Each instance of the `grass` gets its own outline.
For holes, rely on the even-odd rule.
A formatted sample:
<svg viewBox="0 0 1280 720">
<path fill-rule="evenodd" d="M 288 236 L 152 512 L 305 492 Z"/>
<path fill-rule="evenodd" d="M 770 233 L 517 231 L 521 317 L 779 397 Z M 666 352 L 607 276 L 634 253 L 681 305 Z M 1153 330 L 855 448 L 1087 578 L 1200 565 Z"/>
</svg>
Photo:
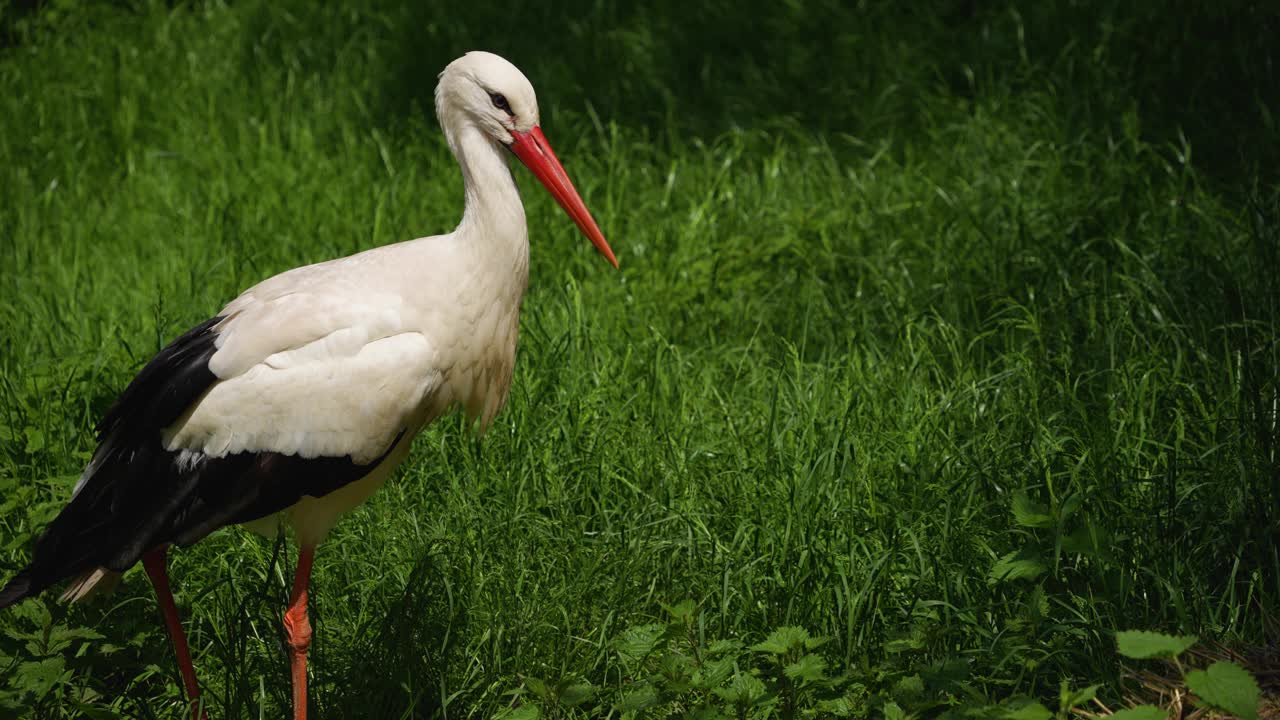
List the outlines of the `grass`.
<svg viewBox="0 0 1280 720">
<path fill-rule="evenodd" d="M 463 50 L 484 46 L 516 61 L 540 89 L 544 126 L 623 263 L 612 272 L 522 170 L 534 255 L 511 402 L 483 440 L 454 417 L 427 430 L 398 479 L 337 527 L 315 564 L 312 698 L 320 717 L 485 717 L 535 698 L 546 683 L 589 681 L 599 702 L 544 711 L 603 716 L 638 677 L 618 643 L 683 600 L 697 642 L 736 638 L 750 645 L 789 625 L 829 639 L 820 652 L 858 713 L 939 713 L 947 706 L 1057 695 L 1059 682 L 1103 683 L 1110 703 L 1122 692 L 1113 632 L 1130 628 L 1192 633 L 1228 643 L 1273 643 L 1280 587 L 1277 389 L 1280 385 L 1280 208 L 1269 63 L 1275 16 L 1240 2 L 1237 12 L 1106 3 L 1045 5 L 1034 12 L 938 2 L 931 8 L 783 4 L 748 13 L 719 4 L 581 4 L 576 14 L 542 4 L 452 9 L 374 3 L 320 12 L 303 3 L 51 3 L 36 11 L 0 10 L 0 358 L 0 577 L 21 567 L 36 534 L 62 504 L 95 443 L 91 426 L 154 350 L 261 278 L 296 265 L 451 228 L 460 212 L 461 182 L 429 110 L 435 72 Z M 177 677 L 147 584 L 134 572 L 112 598 L 84 607 L 61 607 L 51 595 L 0 614 L 0 716 L 184 718 Z M 214 717 L 282 716 L 289 704 L 280 626 L 293 552 L 234 528 L 174 554 L 172 574 Z M 958 662 L 963 679 L 925 704 L 908 684 Z M 1204 27 L 1229 33 L 1234 43 L 1201 43 Z"/>
</svg>

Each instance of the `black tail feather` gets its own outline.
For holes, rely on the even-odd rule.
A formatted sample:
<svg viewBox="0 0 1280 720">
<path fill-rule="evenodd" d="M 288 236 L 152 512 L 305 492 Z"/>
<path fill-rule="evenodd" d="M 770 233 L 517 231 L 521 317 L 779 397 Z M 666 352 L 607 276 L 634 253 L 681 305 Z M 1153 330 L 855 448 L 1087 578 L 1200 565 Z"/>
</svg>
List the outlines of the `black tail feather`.
<svg viewBox="0 0 1280 720">
<path fill-rule="evenodd" d="M 34 584 L 29 572 L 24 570 L 8 582 L 0 591 L 0 609 L 8 607 L 44 589 L 45 586 Z"/>
</svg>

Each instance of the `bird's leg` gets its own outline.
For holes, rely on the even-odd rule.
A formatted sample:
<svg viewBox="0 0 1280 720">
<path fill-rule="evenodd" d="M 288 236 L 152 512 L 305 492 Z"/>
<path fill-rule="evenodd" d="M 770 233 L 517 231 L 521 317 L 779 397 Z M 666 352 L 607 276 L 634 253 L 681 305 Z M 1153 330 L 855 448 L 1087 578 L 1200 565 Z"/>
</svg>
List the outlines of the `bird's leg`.
<svg viewBox="0 0 1280 720">
<path fill-rule="evenodd" d="M 312 635 L 307 608 L 308 591 L 315 545 L 304 545 L 300 551 L 289 607 L 284 615 L 284 623 L 291 660 L 294 713 L 294 720 L 305 720 L 307 708 L 306 677 L 306 659 Z"/>
<path fill-rule="evenodd" d="M 192 720 L 208 720 L 199 699 L 200 694 L 186 637 L 178 616 L 176 605 L 171 591 L 167 574 L 167 546 L 162 546 L 146 553 L 143 557 L 144 568 L 155 590 L 168 632 L 172 642 L 188 700 L 192 705 Z"/>
</svg>

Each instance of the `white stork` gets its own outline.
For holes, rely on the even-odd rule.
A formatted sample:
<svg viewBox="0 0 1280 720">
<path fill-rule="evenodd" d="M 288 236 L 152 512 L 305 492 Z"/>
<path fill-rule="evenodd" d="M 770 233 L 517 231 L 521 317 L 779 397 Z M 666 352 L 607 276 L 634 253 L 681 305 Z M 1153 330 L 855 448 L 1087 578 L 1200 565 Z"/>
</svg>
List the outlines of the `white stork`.
<svg viewBox="0 0 1280 720">
<path fill-rule="evenodd" d="M 472 51 L 443 69 L 436 90 L 436 112 L 464 177 L 465 209 L 456 230 L 287 271 L 249 288 L 214 317 L 176 339 L 141 370 L 97 426 L 99 445 L 67 504 L 37 541 L 31 562 L 0 591 L 0 609 L 70 577 L 74 579 L 63 598 L 77 600 L 110 583 L 141 559 L 157 593 L 195 719 L 204 715 L 188 648 L 168 584 L 165 551 L 170 544 L 190 545 L 222 526 L 241 522 L 269 536 L 291 527 L 301 548 L 284 623 L 291 660 L 295 720 L 306 715 L 306 656 L 311 639 L 306 597 L 314 551 L 342 514 L 370 497 L 405 458 L 414 437 L 430 422 L 458 406 L 484 429 L 503 405 L 512 379 L 520 304 L 527 285 L 529 251 L 525 213 L 504 154 L 509 149 L 532 171 L 600 252 L 616 267 L 613 253 L 541 131 L 534 88 L 517 68 L 497 55 Z"/>
</svg>

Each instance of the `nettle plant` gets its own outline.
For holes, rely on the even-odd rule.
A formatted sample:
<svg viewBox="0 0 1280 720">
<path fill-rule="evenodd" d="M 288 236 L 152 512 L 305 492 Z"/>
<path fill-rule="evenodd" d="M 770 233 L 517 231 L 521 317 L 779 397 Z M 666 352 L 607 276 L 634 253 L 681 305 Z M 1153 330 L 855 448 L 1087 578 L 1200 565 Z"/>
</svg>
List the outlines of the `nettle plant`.
<svg viewBox="0 0 1280 720">
<path fill-rule="evenodd" d="M 1223 660 L 1215 661 L 1205 668 L 1187 670 L 1179 658 L 1199 640 L 1194 636 L 1174 636 L 1145 631 L 1124 631 L 1117 633 L 1117 649 L 1122 656 L 1137 660 L 1162 659 L 1173 664 L 1181 675 L 1185 686 L 1194 694 L 1200 705 L 1236 716 L 1242 720 L 1257 720 L 1261 693 L 1257 682 L 1249 672 L 1234 662 Z M 1117 711 L 1114 716 L 1118 720 L 1163 720 L 1167 712 L 1162 708 L 1148 704 Z"/>
<path fill-rule="evenodd" d="M 1082 493 L 1071 493 L 1061 500 L 1048 503 L 1037 502 L 1024 490 L 1014 493 L 1011 508 L 1014 522 L 1025 541 L 1021 547 L 999 558 L 990 569 L 989 578 L 993 583 L 1022 579 L 1034 580 L 1048 573 L 1058 576 L 1064 556 L 1077 556 L 1089 559 L 1103 568 L 1111 566 L 1115 560 L 1111 556 L 1112 533 L 1099 520 L 1082 512 L 1085 498 Z"/>
<path fill-rule="evenodd" d="M 828 639 L 813 636 L 804 628 L 789 626 L 776 628 L 759 642 L 751 645 L 739 638 L 707 640 L 699 630 L 696 603 L 687 600 L 673 606 L 665 606 L 668 622 L 630 626 L 612 641 L 621 680 L 605 689 L 577 676 L 553 680 L 527 677 L 522 688 L 512 693 L 518 705 L 499 717 L 503 720 L 531 720 L 568 717 L 613 717 L 629 720 L 676 718 L 692 720 L 746 720 L 883 716 L 895 720 L 938 716 L 956 710 L 991 711 L 990 717 L 1007 717 L 1001 713 L 1024 708 L 1025 700 L 990 708 L 980 703 L 981 694 L 968 682 L 968 664 L 954 658 L 917 667 L 901 658 L 880 667 L 833 669 L 832 659 L 823 655 Z"/>
<path fill-rule="evenodd" d="M 686 601 L 667 608 L 669 623 L 630 626 L 612 642 L 623 673 L 621 684 L 607 690 L 577 676 L 553 681 L 527 677 L 523 688 L 512 692 L 518 705 L 499 716 L 500 720 L 538 720 L 542 718 L 615 717 L 625 720 L 664 718 L 703 720 L 873 717 L 900 720 L 929 717 L 971 720 L 1065 720 L 1101 716 L 1085 708 L 1096 700 L 1102 684 L 1078 688 L 1062 680 L 1054 711 L 1036 698 L 1015 696 L 993 705 L 967 684 L 964 664 L 956 660 L 916 672 L 885 668 L 867 674 L 850 671 L 834 674 L 820 651 L 826 640 L 797 627 L 780 627 L 763 641 L 749 646 L 737 639 L 700 641 L 694 602 Z M 1246 670 L 1231 661 L 1217 661 L 1203 669 L 1186 670 L 1179 658 L 1198 641 L 1193 636 L 1178 637 L 1145 631 L 1123 631 L 1116 634 L 1118 654 L 1133 659 L 1164 659 L 1176 666 L 1199 705 L 1249 720 L 1257 720 L 1260 695 L 1258 684 Z M 1170 711 L 1155 705 L 1143 704 L 1103 714 L 1118 720 L 1164 720 Z"/>
<path fill-rule="evenodd" d="M 579 713 L 617 715 L 625 719 L 676 717 L 705 720 L 777 717 L 850 716 L 855 704 L 842 694 L 847 677 L 830 677 L 826 660 L 816 651 L 827 642 L 796 626 L 775 629 L 763 642 L 749 646 L 737 638 L 702 642 L 696 627 L 696 604 L 688 600 L 666 608 L 670 622 L 632 626 L 621 633 L 612 643 L 625 677 L 621 688 L 606 698 L 586 680 L 566 679 L 554 682 L 533 678 L 525 679 L 524 704 L 502 715 L 503 720 L 529 720 L 570 716 Z"/>
</svg>

